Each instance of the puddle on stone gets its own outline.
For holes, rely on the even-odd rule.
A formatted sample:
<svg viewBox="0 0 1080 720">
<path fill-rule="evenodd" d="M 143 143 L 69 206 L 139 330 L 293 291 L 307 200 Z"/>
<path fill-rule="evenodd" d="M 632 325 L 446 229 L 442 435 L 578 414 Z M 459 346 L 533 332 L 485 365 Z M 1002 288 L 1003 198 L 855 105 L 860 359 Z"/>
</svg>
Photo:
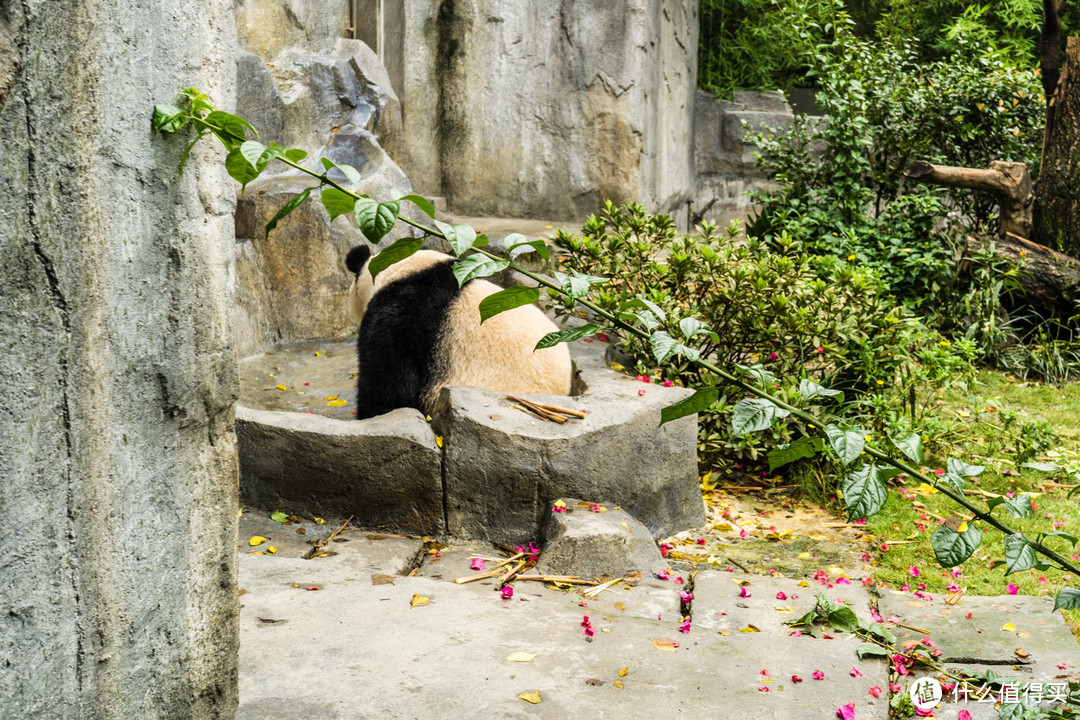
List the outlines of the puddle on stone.
<svg viewBox="0 0 1080 720">
<path fill-rule="evenodd" d="M 306 412 L 336 419 L 349 420 L 354 419 L 357 369 L 356 336 L 344 338 L 332 338 L 281 343 L 273 346 L 264 354 L 242 359 L 239 364 L 240 380 L 239 403 L 256 410 Z M 341 400 L 344 404 L 330 405 Z"/>
</svg>

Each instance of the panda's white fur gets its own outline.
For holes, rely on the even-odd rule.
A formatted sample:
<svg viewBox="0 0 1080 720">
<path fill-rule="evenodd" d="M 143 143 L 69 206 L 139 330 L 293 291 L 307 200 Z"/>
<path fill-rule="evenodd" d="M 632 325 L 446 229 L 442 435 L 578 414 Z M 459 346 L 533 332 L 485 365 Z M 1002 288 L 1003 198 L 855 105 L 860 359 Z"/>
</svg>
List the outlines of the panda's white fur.
<svg viewBox="0 0 1080 720">
<path fill-rule="evenodd" d="M 450 269 L 453 257 L 424 249 L 380 272 L 373 283 L 368 268 L 370 252 L 364 246 L 351 250 L 347 264 L 355 276 L 350 292 L 350 308 L 361 329 L 357 348 L 361 366 L 358 396 L 358 417 L 369 417 L 402 406 L 412 406 L 431 414 L 442 386 L 462 385 L 509 392 L 569 395 L 571 387 L 572 366 L 568 347 L 564 343 L 542 350 L 533 350 L 542 337 L 559 329 L 536 305 L 526 305 L 496 315 L 481 324 L 478 307 L 481 300 L 503 289 L 483 279 L 472 280 L 459 289 Z M 416 390 L 397 397 L 379 398 L 386 390 L 386 383 L 418 384 Z M 417 333 L 416 343 L 390 336 Z M 382 376 L 365 380 L 364 372 L 374 369 Z M 424 344 L 425 333 L 431 333 L 431 343 Z"/>
</svg>

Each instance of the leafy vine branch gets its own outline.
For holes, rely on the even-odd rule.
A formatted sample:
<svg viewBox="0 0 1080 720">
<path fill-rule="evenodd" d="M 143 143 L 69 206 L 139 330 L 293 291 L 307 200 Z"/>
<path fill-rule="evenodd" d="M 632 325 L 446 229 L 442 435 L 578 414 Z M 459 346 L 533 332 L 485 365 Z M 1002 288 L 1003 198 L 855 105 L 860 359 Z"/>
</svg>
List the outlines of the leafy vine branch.
<svg viewBox="0 0 1080 720">
<path fill-rule="evenodd" d="M 414 194 L 383 202 L 354 192 L 328 174 L 335 169 L 353 184 L 362 178 L 356 169 L 321 157 L 322 173 L 304 166 L 306 151 L 259 143 L 257 131 L 245 119 L 213 108 L 207 97 L 194 88 L 185 88 L 186 110 L 163 104 L 154 107 L 153 130 L 163 134 L 176 133 L 190 124 L 198 133 L 181 157 L 180 170 L 199 139 L 212 134 L 226 147 L 225 169 L 243 187 L 258 177 L 273 158 L 319 181 L 291 198 L 266 225 L 267 234 L 317 189 L 331 219 L 350 213 L 369 242 L 378 244 L 400 220 L 425 234 L 445 239 L 459 259 L 452 268 L 460 284 L 510 268 L 537 283 L 537 287 L 516 285 L 483 299 L 479 307 L 481 322 L 500 312 L 539 300 L 541 286 L 564 296 L 573 305 L 580 305 L 607 324 L 647 341 L 658 364 L 682 357 L 753 396 L 741 400 L 733 407 L 732 434 L 737 436 L 765 430 L 775 421 L 793 415 L 814 432 L 768 454 L 772 468 L 830 452 L 847 468 L 864 456 L 871 460 L 845 473 L 840 488 L 850 519 L 866 518 L 880 511 L 887 498 L 887 480 L 902 473 L 931 486 L 981 521 L 1005 534 L 1005 557 L 1006 575 L 1023 570 L 1057 568 L 1080 578 L 1080 568 L 1045 544 L 1051 538 L 1060 538 L 1075 547 L 1080 539 L 1060 530 L 1028 538 L 991 513 L 1002 504 L 1013 518 L 1022 519 L 1033 511 L 1030 495 L 990 498 L 984 510 L 963 496 L 967 478 L 979 475 L 983 469 L 951 458 L 941 479 L 914 467 L 922 461 L 922 440 L 916 432 L 897 438 L 886 436 L 892 451 L 875 447 L 864 430 L 823 419 L 768 392 L 778 379 L 761 365 L 737 366 L 741 375 L 755 380 L 756 384 L 715 365 L 685 343 L 702 332 L 718 345 L 721 339 L 704 323 L 693 317 L 671 318 L 657 305 L 642 297 L 622 303 L 617 314 L 606 310 L 588 298 L 594 287 L 608 280 L 573 271 L 568 275 L 555 271 L 551 280 L 484 249 L 489 240 L 466 224 L 451 225 L 436 219 L 434 205 L 424 197 Z M 983 540 L 980 528 L 953 516 L 932 533 L 931 544 L 942 567 L 953 567 L 968 560 Z M 694 394 L 662 410 L 661 424 L 708 410 L 719 400 L 719 387 L 696 388 Z M 384 248 L 368 265 L 372 276 L 421 249 L 422 238 L 405 237 Z M 538 349 L 592 335 L 606 328 L 604 324 L 591 322 L 547 335 L 537 344 Z M 842 402 L 842 393 L 803 378 L 798 391 L 803 400 L 836 398 Z M 529 245 L 547 261 L 549 254 L 546 242 L 514 234 L 506 237 L 507 251 Z M 1054 609 L 1080 609 L 1080 590 L 1066 586 L 1057 593 Z M 434 228 L 401 215 L 401 203 L 408 200 L 433 220 Z M 898 451 L 905 459 L 894 457 L 892 450 Z"/>
</svg>

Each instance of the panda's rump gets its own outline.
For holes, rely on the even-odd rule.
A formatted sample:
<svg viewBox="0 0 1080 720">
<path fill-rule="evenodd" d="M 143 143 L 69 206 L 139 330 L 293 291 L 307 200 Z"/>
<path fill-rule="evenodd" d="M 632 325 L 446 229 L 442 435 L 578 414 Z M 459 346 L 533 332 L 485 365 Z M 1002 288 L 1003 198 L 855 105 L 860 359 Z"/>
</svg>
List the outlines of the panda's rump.
<svg viewBox="0 0 1080 720">
<path fill-rule="evenodd" d="M 526 305 L 494 315 L 481 325 L 478 306 L 482 299 L 502 289 L 485 280 L 475 280 L 467 284 L 451 307 L 446 319 L 446 328 L 439 342 L 439 366 L 447 371 L 437 385 L 464 385 L 508 392 L 539 393 L 566 395 L 570 393 L 572 367 L 568 348 L 564 343 L 551 348 L 534 351 L 535 346 L 542 337 L 558 328 L 536 305 Z"/>
</svg>

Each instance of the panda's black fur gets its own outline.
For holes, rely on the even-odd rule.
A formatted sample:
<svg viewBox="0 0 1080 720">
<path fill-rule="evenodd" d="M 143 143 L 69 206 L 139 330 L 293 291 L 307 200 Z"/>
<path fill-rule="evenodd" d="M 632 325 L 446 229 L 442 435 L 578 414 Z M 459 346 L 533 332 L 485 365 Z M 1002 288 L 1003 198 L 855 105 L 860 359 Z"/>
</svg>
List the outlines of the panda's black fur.
<svg viewBox="0 0 1080 720">
<path fill-rule="evenodd" d="M 439 336 L 446 323 L 448 309 L 461 292 L 448 260 L 388 284 L 372 296 L 361 322 L 358 340 L 359 375 L 357 401 L 357 417 L 361 419 L 380 415 L 401 407 L 421 408 L 421 398 L 438 377 L 446 374 L 447 368 L 439 366 L 436 349 Z M 357 246 L 349 252 L 345 265 L 358 276 L 371 254 L 368 246 Z"/>
</svg>

